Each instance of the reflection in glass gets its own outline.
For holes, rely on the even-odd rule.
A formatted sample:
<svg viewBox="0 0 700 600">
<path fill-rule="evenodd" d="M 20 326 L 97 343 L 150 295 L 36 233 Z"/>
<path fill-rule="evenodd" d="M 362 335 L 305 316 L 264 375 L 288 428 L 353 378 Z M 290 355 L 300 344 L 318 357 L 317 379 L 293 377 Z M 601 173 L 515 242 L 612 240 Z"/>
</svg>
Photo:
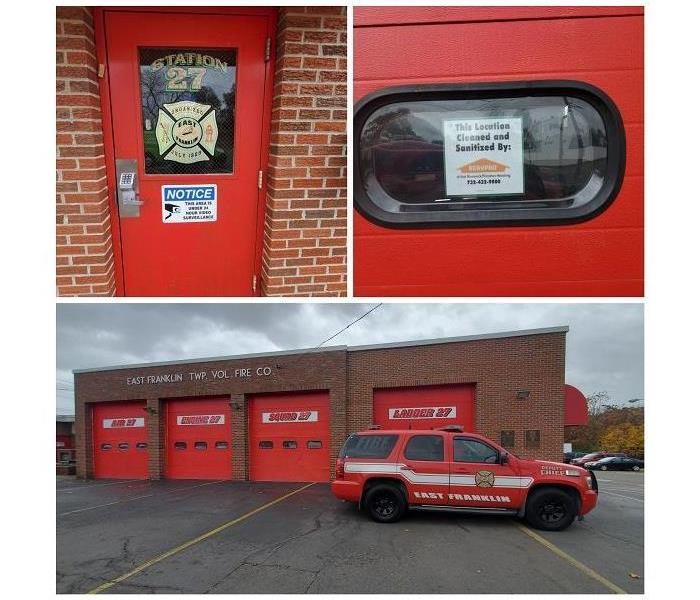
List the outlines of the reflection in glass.
<svg viewBox="0 0 700 600">
<path fill-rule="evenodd" d="M 422 210 L 448 210 L 488 204 L 492 209 L 495 201 L 505 209 L 520 206 L 575 206 L 590 201 L 602 188 L 607 161 L 607 135 L 602 117 L 591 104 L 580 98 L 568 96 L 527 96 L 528 97 L 421 101 L 393 103 L 379 108 L 365 122 L 360 139 L 360 170 L 363 185 L 370 199 L 382 209 L 391 212 L 411 210 L 411 205 Z M 482 197 L 478 195 L 447 196 L 445 182 L 443 121 L 458 119 L 522 118 L 524 194 Z"/>
<path fill-rule="evenodd" d="M 140 48 L 140 78 L 145 169 L 146 174 L 176 174 L 233 173 L 233 163 L 235 111 L 236 50 L 177 48 Z"/>
</svg>

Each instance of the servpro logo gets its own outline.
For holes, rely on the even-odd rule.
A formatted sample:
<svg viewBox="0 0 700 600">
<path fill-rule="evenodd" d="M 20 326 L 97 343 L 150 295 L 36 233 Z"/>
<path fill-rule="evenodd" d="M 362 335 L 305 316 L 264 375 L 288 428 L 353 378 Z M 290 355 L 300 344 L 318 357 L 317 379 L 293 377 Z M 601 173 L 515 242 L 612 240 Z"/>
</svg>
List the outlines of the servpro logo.
<svg viewBox="0 0 700 600">
<path fill-rule="evenodd" d="M 110 428 L 124 428 L 145 427 L 145 418 L 131 418 L 113 418 L 103 419 L 103 428 L 107 429 Z"/>
<path fill-rule="evenodd" d="M 479 159 L 465 164 L 458 168 L 458 171 L 464 174 L 485 173 L 503 173 L 510 167 L 489 159 L 483 159 Z"/>
<path fill-rule="evenodd" d="M 456 406 L 443 406 L 439 407 L 426 407 L 404 408 L 388 408 L 389 419 L 427 419 L 450 418 L 455 418 L 457 414 Z"/>
<path fill-rule="evenodd" d="M 225 415 L 218 414 L 220 415 L 203 415 L 181 416 L 177 416 L 177 424 L 185 426 L 198 425 L 221 425 L 225 424 Z"/>
<path fill-rule="evenodd" d="M 262 412 L 262 422 L 265 423 L 302 422 L 318 422 L 318 411 L 281 411 L 279 412 Z"/>
</svg>

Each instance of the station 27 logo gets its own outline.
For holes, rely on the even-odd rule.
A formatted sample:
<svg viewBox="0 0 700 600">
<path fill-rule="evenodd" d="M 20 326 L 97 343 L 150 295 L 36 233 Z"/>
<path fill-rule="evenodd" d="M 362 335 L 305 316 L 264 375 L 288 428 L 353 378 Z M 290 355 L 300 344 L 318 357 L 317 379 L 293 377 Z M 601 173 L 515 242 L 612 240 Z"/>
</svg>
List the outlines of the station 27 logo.
<svg viewBox="0 0 700 600">
<path fill-rule="evenodd" d="M 186 164 L 209 160 L 214 155 L 218 133 L 215 111 L 210 105 L 198 103 L 193 101 L 181 101 L 172 103 L 167 103 L 160 107 L 156 129 L 156 136 L 159 148 L 159 153 L 164 159 Z"/>
</svg>

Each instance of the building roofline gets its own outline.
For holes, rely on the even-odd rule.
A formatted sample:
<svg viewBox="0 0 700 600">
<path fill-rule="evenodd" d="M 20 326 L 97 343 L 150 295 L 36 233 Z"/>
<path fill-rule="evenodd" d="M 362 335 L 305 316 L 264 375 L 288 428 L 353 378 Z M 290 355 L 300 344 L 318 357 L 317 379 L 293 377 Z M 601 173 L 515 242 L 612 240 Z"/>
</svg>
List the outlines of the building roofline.
<svg viewBox="0 0 700 600">
<path fill-rule="evenodd" d="M 566 333 L 570 330 L 568 326 L 559 326 L 546 328 L 520 330 L 463 336 L 374 344 L 348 347 L 344 345 L 321 348 L 313 348 L 246 354 L 199 358 L 180 360 L 107 366 L 103 367 L 80 369 L 73 369 L 73 374 L 87 373 L 144 368 L 236 360 L 308 354 L 343 351 L 350 352 L 380 350 L 465 342 L 518 337 L 558 333 Z"/>
</svg>

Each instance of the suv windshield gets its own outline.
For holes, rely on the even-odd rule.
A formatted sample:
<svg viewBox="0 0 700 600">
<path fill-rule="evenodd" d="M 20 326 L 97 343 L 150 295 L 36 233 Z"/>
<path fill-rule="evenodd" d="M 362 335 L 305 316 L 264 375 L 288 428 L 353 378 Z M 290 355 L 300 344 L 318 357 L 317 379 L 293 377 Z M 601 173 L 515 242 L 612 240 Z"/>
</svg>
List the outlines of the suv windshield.
<svg viewBox="0 0 700 600">
<path fill-rule="evenodd" d="M 340 453 L 340 458 L 372 458 L 381 459 L 385 458 L 390 454 L 396 443 L 399 435 L 391 434 L 363 435 L 352 434 L 347 440 Z"/>
</svg>

